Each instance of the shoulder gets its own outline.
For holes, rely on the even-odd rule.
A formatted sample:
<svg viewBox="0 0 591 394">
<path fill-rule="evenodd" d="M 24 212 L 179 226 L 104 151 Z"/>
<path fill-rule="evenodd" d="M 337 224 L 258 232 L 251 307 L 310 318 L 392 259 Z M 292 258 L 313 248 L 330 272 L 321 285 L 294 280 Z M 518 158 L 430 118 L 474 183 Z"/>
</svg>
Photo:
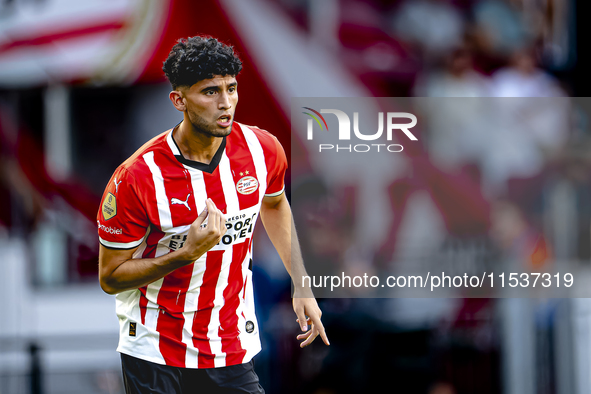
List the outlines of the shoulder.
<svg viewBox="0 0 591 394">
<path fill-rule="evenodd" d="M 278 140 L 273 134 L 266 130 L 260 128 L 256 126 L 247 125 L 238 123 L 241 127 L 241 132 L 245 132 L 247 133 L 251 132 L 254 137 L 256 137 L 264 151 L 274 153 L 278 153 L 279 150 L 283 152 L 283 148 Z"/>
<path fill-rule="evenodd" d="M 145 159 L 145 155 L 151 152 L 162 152 L 165 154 L 171 154 L 167 141 L 167 137 L 171 129 L 170 129 L 149 140 L 119 166 L 116 172 L 120 172 L 137 180 L 144 178 L 149 172 L 149 167 Z"/>
</svg>

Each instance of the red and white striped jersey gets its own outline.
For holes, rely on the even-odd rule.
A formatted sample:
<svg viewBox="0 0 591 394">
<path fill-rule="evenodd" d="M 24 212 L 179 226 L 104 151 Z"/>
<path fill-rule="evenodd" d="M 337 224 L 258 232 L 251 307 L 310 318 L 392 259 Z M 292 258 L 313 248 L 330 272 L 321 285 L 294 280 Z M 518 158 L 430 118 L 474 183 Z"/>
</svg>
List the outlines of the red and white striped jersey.
<svg viewBox="0 0 591 394">
<path fill-rule="evenodd" d="M 174 129 L 157 136 L 142 147 L 115 171 L 104 193 L 97 219 L 100 244 L 108 248 L 129 249 L 136 248 L 133 258 L 158 257 L 181 247 L 193 222 L 205 207 L 206 199 L 210 197 L 227 218 L 227 231 L 220 242 L 192 264 L 178 269 L 161 279 L 139 289 L 122 292 L 116 295 L 116 309 L 120 324 L 119 352 L 156 363 L 185 368 L 208 368 L 234 365 L 250 361 L 261 349 L 258 325 L 254 310 L 251 263 L 252 237 L 263 197 L 280 195 L 284 190 L 284 177 L 287 166 L 285 153 L 276 138 L 266 131 L 234 122 L 231 134 L 225 138 L 210 165 L 187 160 L 182 156 L 173 138 Z"/>
</svg>

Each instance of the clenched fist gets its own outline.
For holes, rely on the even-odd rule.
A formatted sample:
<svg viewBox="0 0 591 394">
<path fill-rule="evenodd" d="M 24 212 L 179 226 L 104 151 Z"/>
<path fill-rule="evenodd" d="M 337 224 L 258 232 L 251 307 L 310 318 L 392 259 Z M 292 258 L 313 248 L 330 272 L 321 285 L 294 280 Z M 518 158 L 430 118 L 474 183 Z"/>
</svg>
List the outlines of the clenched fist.
<svg viewBox="0 0 591 394">
<path fill-rule="evenodd" d="M 205 253 L 218 243 L 227 230 L 225 225 L 226 219 L 224 215 L 209 197 L 206 201 L 206 207 L 192 224 L 189 230 L 187 238 L 183 246 L 179 251 L 185 256 L 187 260 L 194 261 L 198 259 Z M 206 218 L 208 219 L 206 224 L 204 224 Z"/>
</svg>

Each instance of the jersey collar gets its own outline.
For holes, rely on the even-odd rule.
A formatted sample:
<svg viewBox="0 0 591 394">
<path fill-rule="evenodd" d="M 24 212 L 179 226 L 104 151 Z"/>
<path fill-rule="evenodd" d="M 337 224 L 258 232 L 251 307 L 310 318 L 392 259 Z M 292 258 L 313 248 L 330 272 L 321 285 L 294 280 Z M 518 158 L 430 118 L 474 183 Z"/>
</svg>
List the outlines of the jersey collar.
<svg viewBox="0 0 591 394">
<path fill-rule="evenodd" d="M 187 159 L 183 156 L 173 136 L 174 131 L 176 130 L 182 121 L 177 124 L 169 134 L 167 138 L 170 147 L 176 159 L 182 164 L 210 174 L 213 173 L 219 164 L 224 150 L 226 146 L 226 137 L 223 137 L 222 142 L 219 147 L 209 164 L 204 163 Z"/>
</svg>

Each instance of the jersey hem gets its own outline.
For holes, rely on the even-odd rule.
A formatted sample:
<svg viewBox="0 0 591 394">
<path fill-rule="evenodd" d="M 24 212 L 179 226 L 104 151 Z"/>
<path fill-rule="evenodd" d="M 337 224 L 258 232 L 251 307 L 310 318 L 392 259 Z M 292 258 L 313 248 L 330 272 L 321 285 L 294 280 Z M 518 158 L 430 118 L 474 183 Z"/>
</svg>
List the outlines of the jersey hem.
<svg viewBox="0 0 591 394">
<path fill-rule="evenodd" d="M 213 369 L 227 367 L 235 365 L 238 365 L 250 362 L 263 348 L 259 346 L 256 350 L 249 354 L 249 352 L 246 353 L 244 358 L 241 363 L 232 364 L 216 367 L 205 368 L 193 367 L 187 367 L 175 366 L 173 367 L 188 369 L 202 369 L 200 370 L 209 369 Z M 120 346 L 117 350 L 117 352 L 146 361 L 151 362 L 158 365 L 168 365 L 160 359 L 155 357 L 151 357 L 131 352 L 126 349 L 121 349 Z"/>
<path fill-rule="evenodd" d="M 162 363 L 160 359 L 154 357 L 150 357 L 143 355 L 136 354 L 132 352 L 122 350 L 122 349 L 118 348 L 117 351 L 118 352 L 122 354 L 136 358 L 153 363 L 159 365 L 167 365 L 164 363 Z"/>
<path fill-rule="evenodd" d="M 103 239 L 99 236 L 99 242 L 105 247 L 109 249 L 115 249 L 126 250 L 133 249 L 137 247 L 143 242 L 144 238 L 144 237 L 136 241 L 134 241 L 126 243 L 120 243 L 107 241 Z"/>
<path fill-rule="evenodd" d="M 285 189 L 285 187 L 283 188 L 279 191 L 274 193 L 265 194 L 264 196 L 267 197 L 275 197 L 280 195 L 284 193 Z"/>
</svg>

